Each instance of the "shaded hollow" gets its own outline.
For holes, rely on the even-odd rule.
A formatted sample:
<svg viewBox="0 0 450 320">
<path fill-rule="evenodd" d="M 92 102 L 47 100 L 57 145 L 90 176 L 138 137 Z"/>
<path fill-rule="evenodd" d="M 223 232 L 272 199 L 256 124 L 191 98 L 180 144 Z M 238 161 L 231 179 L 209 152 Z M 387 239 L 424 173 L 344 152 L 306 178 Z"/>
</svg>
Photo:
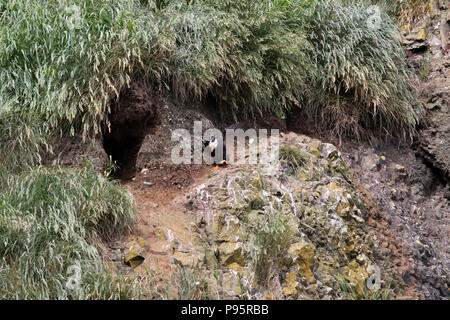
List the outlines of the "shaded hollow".
<svg viewBox="0 0 450 320">
<path fill-rule="evenodd" d="M 115 99 L 111 102 L 111 112 L 109 116 L 109 126 L 103 125 L 103 146 L 106 152 L 116 164 L 117 168 L 114 173 L 114 177 L 124 180 L 131 179 L 136 173 L 136 163 L 138 154 L 143 141 L 146 135 L 159 123 L 159 119 L 157 111 L 157 103 L 158 99 L 153 95 L 151 87 L 146 83 L 139 81 L 134 81 L 130 87 L 122 90 L 119 97 Z"/>
</svg>

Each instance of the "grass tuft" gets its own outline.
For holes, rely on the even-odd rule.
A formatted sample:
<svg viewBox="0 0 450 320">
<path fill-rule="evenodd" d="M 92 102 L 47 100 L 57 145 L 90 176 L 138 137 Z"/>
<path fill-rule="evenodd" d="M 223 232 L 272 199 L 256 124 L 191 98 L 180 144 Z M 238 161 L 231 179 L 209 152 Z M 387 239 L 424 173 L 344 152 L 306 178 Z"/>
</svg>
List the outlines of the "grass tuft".
<svg viewBox="0 0 450 320">
<path fill-rule="evenodd" d="M 279 263 L 286 254 L 293 241 L 294 229 L 291 217 L 276 213 L 271 213 L 267 214 L 266 219 L 259 221 L 257 226 L 255 226 L 252 248 L 249 254 L 250 255 L 249 268 L 254 274 L 256 283 L 263 288 L 269 288 L 272 284 L 273 278 L 278 276 L 279 272 Z"/>
<path fill-rule="evenodd" d="M 130 281 L 126 281 L 123 277 L 114 275 L 104 264 L 95 246 L 95 242 L 100 238 L 109 239 L 130 228 L 133 215 L 131 195 L 123 190 L 114 182 L 108 180 L 88 167 L 79 170 L 67 169 L 49 169 L 40 167 L 9 178 L 10 188 L 0 194 L 0 272 L 0 299 L 108 299 L 131 298 L 138 294 Z"/>
<path fill-rule="evenodd" d="M 314 46 L 313 59 L 318 67 L 318 73 L 313 90 L 304 109 L 308 115 L 327 125 L 338 136 L 346 135 L 358 138 L 375 134 L 384 137 L 396 136 L 405 139 L 412 139 L 421 109 L 414 98 L 414 91 L 410 81 L 411 76 L 406 66 L 404 52 L 399 42 L 399 33 L 394 21 L 384 13 L 380 12 L 380 19 L 373 24 L 367 23 L 373 14 L 364 4 L 355 2 L 345 5 L 332 1 L 318 1 L 307 17 L 308 23 L 306 29 L 310 35 L 309 39 Z"/>
<path fill-rule="evenodd" d="M 297 147 L 289 145 L 283 145 L 280 147 L 279 154 L 280 160 L 282 160 L 286 161 L 292 170 L 296 173 L 297 173 L 299 169 L 306 165 L 308 163 L 311 156 L 308 152 L 302 150 Z"/>
</svg>

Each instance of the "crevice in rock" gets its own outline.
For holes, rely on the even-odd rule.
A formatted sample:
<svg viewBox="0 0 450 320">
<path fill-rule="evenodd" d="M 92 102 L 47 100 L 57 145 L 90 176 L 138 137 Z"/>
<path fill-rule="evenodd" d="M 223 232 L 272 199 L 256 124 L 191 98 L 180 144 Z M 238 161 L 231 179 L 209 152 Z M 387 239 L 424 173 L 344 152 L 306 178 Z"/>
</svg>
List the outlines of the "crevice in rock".
<svg viewBox="0 0 450 320">
<path fill-rule="evenodd" d="M 109 124 L 104 124 L 102 132 L 104 150 L 110 156 L 117 167 L 113 173 L 114 177 L 119 179 L 126 180 L 133 178 L 136 173 L 136 163 L 139 151 L 146 135 L 159 124 L 158 107 L 158 99 L 153 95 L 151 86 L 144 81 L 133 81 L 131 85 L 121 91 L 119 97 L 111 101 L 111 112 L 109 116 Z"/>
</svg>

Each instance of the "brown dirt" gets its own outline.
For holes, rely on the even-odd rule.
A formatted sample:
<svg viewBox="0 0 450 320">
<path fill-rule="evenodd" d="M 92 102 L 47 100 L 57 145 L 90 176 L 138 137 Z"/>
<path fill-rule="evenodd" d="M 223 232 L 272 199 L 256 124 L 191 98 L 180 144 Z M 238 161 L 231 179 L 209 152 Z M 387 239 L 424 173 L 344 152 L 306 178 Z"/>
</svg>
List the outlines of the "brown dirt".
<svg viewBox="0 0 450 320">
<path fill-rule="evenodd" d="M 144 270 L 150 270 L 160 275 L 160 281 L 169 279 L 174 266 L 171 262 L 173 258 L 171 247 L 172 236 L 180 241 L 180 245 L 188 247 L 192 240 L 191 225 L 195 218 L 186 205 L 188 194 L 207 179 L 207 174 L 215 174 L 212 166 L 190 165 L 181 166 L 168 164 L 164 161 L 154 161 L 153 166 L 136 174 L 135 180 L 122 182 L 124 186 L 130 190 L 135 199 L 137 212 L 132 233 L 124 236 L 113 243 L 109 244 L 109 257 L 120 270 L 124 268 L 122 259 L 127 243 L 140 239 L 145 242 L 145 260 L 143 264 L 134 270 L 125 267 L 126 272 L 138 273 Z M 144 182 L 151 182 L 152 186 L 145 185 Z"/>
<path fill-rule="evenodd" d="M 369 190 L 364 186 L 353 180 L 363 198 L 364 202 L 370 213 L 368 220 L 366 222 L 369 228 L 369 234 L 374 243 L 381 243 L 381 247 L 376 247 L 379 251 L 375 253 L 380 258 L 382 258 L 383 250 L 385 250 L 392 253 L 391 257 L 391 261 L 394 266 L 395 270 L 398 275 L 408 274 L 413 272 L 411 261 L 408 258 L 408 251 L 402 243 L 400 239 L 395 235 L 389 224 L 383 216 L 381 208 L 373 201 Z M 403 289 L 402 295 L 397 297 L 397 299 L 414 299 L 421 296 L 415 285 L 411 283 L 405 283 L 405 287 Z"/>
<path fill-rule="evenodd" d="M 86 159 L 90 161 L 96 170 L 102 172 L 106 167 L 108 163 L 108 157 L 103 149 L 101 140 L 97 139 L 92 142 L 83 142 L 80 137 L 70 137 L 58 138 L 54 137 L 49 144 L 52 148 L 52 152 L 47 152 L 42 155 L 42 164 L 46 166 L 53 166 L 60 165 L 64 167 L 75 167 L 79 168 L 84 166 L 86 163 Z"/>
</svg>

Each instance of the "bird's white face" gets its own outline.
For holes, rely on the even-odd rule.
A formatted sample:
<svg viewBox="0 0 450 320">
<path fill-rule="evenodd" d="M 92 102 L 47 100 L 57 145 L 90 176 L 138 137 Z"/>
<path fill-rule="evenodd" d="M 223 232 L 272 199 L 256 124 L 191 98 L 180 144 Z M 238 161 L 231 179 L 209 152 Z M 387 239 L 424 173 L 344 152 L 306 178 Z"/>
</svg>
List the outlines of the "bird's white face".
<svg viewBox="0 0 450 320">
<path fill-rule="evenodd" d="M 218 145 L 218 140 L 214 138 L 213 139 L 212 141 L 211 139 L 210 145 L 216 148 Z"/>
<path fill-rule="evenodd" d="M 218 140 L 214 138 L 213 138 L 210 143 L 211 152 L 213 152 L 218 145 Z"/>
</svg>

